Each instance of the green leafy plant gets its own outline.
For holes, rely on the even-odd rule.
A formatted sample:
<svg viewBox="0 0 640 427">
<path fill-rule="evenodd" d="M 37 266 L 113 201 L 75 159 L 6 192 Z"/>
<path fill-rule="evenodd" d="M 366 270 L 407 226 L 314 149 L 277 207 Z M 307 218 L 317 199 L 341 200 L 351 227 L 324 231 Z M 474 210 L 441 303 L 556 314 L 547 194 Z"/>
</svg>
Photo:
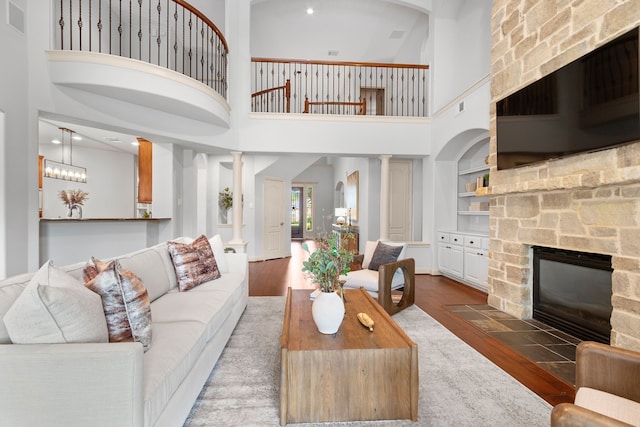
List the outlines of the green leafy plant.
<svg viewBox="0 0 640 427">
<path fill-rule="evenodd" d="M 347 273 L 350 269 L 350 265 L 353 260 L 353 254 L 339 247 L 339 242 L 340 236 L 336 233 L 332 233 L 330 237 L 319 241 L 317 249 L 311 252 L 306 242 L 302 244 L 302 248 L 310 254 L 308 260 L 304 261 L 302 271 L 308 274 L 314 282 L 318 284 L 323 292 L 333 292 L 337 288 L 339 276 Z M 348 238 L 348 233 L 343 238 Z"/>
<path fill-rule="evenodd" d="M 219 200 L 219 206 L 225 210 L 230 210 L 228 209 L 232 208 L 233 202 L 233 192 L 230 191 L 229 187 L 225 187 L 224 191 L 219 193 L 218 202 Z"/>
</svg>

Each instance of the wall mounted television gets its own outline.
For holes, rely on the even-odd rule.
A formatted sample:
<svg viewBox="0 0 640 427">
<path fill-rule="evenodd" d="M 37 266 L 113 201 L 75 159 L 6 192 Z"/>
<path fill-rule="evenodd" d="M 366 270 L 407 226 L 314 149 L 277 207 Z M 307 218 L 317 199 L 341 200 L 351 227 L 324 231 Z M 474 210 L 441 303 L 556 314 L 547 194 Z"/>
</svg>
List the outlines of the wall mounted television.
<svg viewBox="0 0 640 427">
<path fill-rule="evenodd" d="M 639 52 L 639 29 L 637 27 L 608 43 L 497 102 L 496 107 L 497 168 L 501 170 L 513 168 L 580 153 L 601 150 L 622 144 L 640 141 Z"/>
</svg>

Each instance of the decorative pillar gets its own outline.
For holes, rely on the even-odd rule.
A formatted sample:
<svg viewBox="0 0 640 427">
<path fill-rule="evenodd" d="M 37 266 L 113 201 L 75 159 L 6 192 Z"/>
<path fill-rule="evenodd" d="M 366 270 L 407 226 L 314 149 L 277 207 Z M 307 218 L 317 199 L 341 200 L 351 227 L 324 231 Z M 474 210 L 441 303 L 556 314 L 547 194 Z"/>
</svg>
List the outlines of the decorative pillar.
<svg viewBox="0 0 640 427">
<path fill-rule="evenodd" d="M 235 152 L 230 152 L 233 156 L 233 203 L 232 238 L 230 242 L 232 244 L 243 244 L 242 233 L 243 204 L 242 199 L 243 190 L 242 187 L 242 152 Z"/>
<path fill-rule="evenodd" d="M 381 160 L 381 184 L 380 213 L 380 240 L 384 241 L 389 239 L 389 214 L 390 206 L 389 208 L 390 198 L 390 171 L 389 164 L 391 155 L 382 155 L 378 158 Z"/>
</svg>

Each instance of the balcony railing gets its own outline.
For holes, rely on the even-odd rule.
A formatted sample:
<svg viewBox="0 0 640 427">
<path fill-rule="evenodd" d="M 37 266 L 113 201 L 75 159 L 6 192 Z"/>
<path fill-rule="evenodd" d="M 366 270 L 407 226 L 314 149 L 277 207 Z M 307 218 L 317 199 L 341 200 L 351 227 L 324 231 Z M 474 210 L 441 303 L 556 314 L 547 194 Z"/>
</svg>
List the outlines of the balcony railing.
<svg viewBox="0 0 640 427">
<path fill-rule="evenodd" d="M 394 116 L 426 117 L 428 113 L 427 109 L 428 65 L 312 61 L 262 58 L 252 58 L 252 112 L 264 112 L 356 115 L 360 114 Z M 289 99 L 284 98 L 285 92 L 276 90 L 288 84 Z M 289 109 L 284 111 L 284 105 L 289 105 Z"/>
<path fill-rule="evenodd" d="M 106 53 L 144 61 L 176 71 L 195 79 L 214 89 L 226 99 L 227 91 L 227 68 L 228 48 L 225 38 L 215 25 L 204 15 L 184 0 L 57 0 L 58 6 L 56 12 L 56 48 L 63 50 L 76 50 Z"/>
</svg>

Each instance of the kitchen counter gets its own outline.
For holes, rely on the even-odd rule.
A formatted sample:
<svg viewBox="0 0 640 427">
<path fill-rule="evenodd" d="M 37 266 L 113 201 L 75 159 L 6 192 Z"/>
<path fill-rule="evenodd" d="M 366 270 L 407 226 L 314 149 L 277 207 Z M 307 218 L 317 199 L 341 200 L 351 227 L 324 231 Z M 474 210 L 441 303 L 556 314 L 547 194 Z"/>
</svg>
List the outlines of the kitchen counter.
<svg viewBox="0 0 640 427">
<path fill-rule="evenodd" d="M 175 237 L 173 233 L 173 224 L 170 218 L 89 218 L 76 219 L 66 218 L 41 218 L 39 224 L 39 260 L 41 265 L 50 259 L 57 265 L 65 265 L 88 260 L 93 256 L 99 259 L 104 259 L 146 248 Z"/>
</svg>

